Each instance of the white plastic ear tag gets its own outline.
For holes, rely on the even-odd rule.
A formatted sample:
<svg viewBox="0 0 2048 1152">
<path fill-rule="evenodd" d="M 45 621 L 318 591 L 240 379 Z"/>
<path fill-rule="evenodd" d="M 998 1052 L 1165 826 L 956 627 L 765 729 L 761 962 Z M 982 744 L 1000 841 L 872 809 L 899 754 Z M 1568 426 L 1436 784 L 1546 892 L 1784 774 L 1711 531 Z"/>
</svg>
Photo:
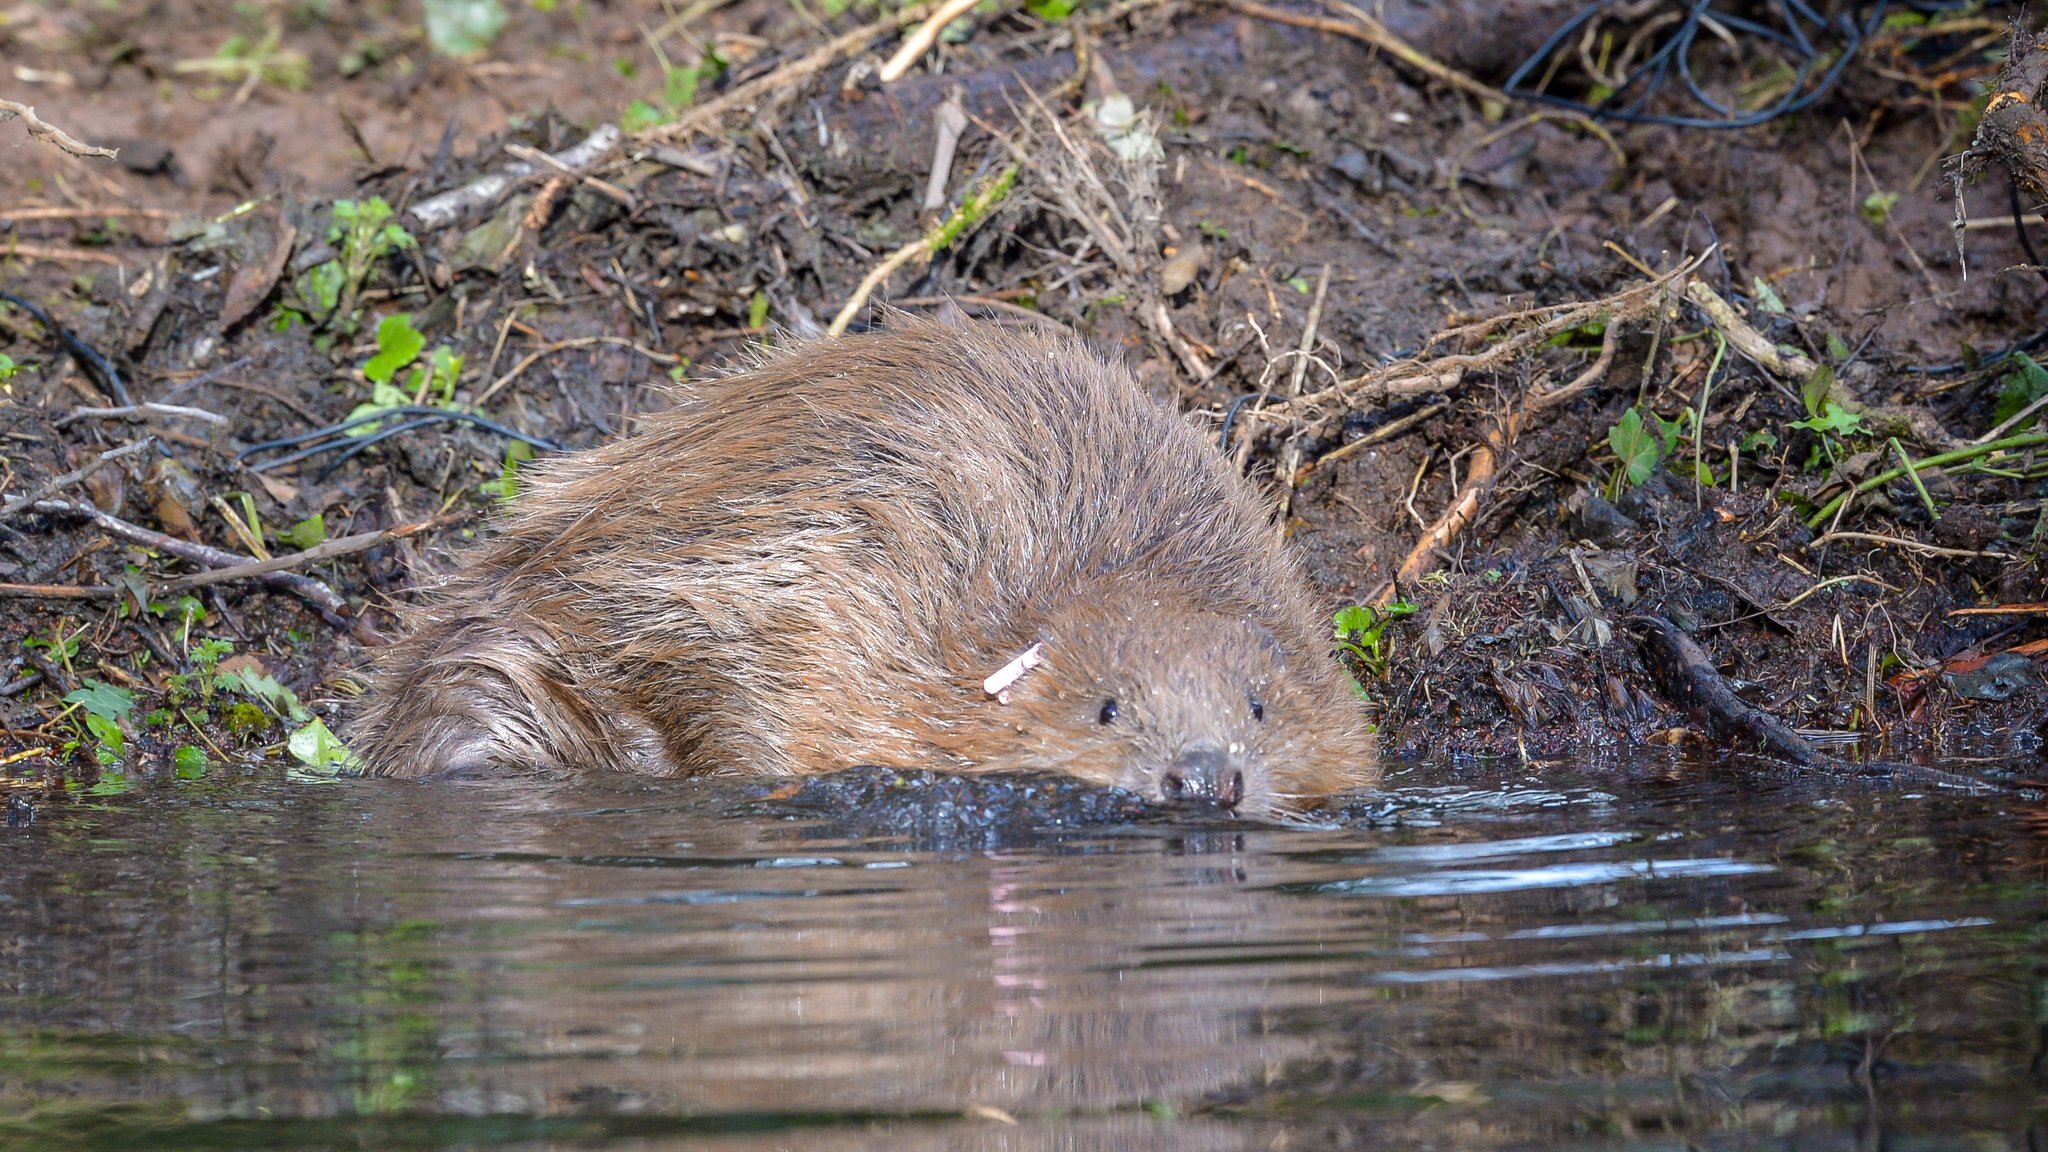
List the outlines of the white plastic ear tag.
<svg viewBox="0 0 2048 1152">
<path fill-rule="evenodd" d="M 1001 703 L 1008 703 L 1008 690 L 1028 672 L 1044 661 L 1044 644 L 1040 642 L 1033 644 L 1001 668 L 985 679 L 983 686 L 984 692 Z"/>
</svg>

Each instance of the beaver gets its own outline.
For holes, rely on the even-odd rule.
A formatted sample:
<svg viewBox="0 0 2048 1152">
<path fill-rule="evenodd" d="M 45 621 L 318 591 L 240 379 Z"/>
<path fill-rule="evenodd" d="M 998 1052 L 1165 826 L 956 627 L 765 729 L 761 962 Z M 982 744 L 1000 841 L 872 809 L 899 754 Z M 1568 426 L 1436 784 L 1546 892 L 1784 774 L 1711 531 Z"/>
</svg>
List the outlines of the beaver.
<svg viewBox="0 0 2048 1152">
<path fill-rule="evenodd" d="M 506 768 L 610 769 L 673 776 L 731 772 L 806 775 L 857 765 L 972 771 L 1056 771 L 1160 799 L 1194 799 L 1264 816 L 1376 779 L 1372 739 L 1302 575 L 1283 548 L 1268 504 L 1193 427 L 1144 396 L 1131 376 L 1065 336 L 897 318 L 886 330 L 774 352 L 753 369 L 693 387 L 629 438 L 534 465 L 501 531 L 409 616 L 407 637 L 383 652 L 352 733 L 370 773 L 395 776 L 460 775 Z"/>
</svg>

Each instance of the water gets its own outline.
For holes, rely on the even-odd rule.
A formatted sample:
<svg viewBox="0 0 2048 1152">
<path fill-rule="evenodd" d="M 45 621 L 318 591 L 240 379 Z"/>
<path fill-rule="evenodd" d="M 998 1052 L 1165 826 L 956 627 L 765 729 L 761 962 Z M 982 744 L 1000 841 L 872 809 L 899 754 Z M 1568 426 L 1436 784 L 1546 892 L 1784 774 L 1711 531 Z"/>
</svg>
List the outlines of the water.
<svg viewBox="0 0 2048 1152">
<path fill-rule="evenodd" d="M 1600 769 L 1408 768 L 1389 782 L 1399 826 L 1322 831 L 1106 829 L 975 851 L 836 837 L 800 821 L 723 817 L 731 790 L 705 784 L 168 786 L 127 796 L 41 802 L 34 824 L 0 834 L 0 1146 L 53 1148 L 1160 1149 L 1402 1147 L 2042 1149 L 2048 1141 L 2048 808 L 2029 794 L 1967 795 L 1664 762 Z"/>
</svg>

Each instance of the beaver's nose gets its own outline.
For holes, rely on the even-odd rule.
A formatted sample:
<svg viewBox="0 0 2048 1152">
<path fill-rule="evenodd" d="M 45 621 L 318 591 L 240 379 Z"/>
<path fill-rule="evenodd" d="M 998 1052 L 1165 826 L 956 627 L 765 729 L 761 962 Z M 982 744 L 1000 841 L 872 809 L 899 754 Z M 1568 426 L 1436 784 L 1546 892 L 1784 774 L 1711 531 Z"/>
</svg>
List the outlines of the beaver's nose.
<svg viewBox="0 0 2048 1152">
<path fill-rule="evenodd" d="M 1200 744 L 1184 749 L 1162 777 L 1162 795 L 1169 800 L 1201 800 L 1234 809 L 1243 799 L 1244 783 L 1242 772 L 1231 767 L 1228 755 L 1221 747 L 1211 744 Z"/>
</svg>

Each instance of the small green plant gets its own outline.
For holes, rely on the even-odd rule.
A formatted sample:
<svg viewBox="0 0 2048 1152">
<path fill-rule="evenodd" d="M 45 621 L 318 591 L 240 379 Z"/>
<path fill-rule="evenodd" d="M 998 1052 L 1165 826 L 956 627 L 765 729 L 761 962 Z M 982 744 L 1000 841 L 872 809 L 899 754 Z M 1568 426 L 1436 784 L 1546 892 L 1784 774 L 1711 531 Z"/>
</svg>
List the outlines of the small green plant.
<svg viewBox="0 0 2048 1152">
<path fill-rule="evenodd" d="M 64 696 L 64 702 L 81 710 L 84 727 L 89 738 L 96 758 L 104 769 L 119 765 L 126 757 L 127 737 L 123 724 L 136 708 L 133 691 L 87 677 L 84 686 Z"/>
<path fill-rule="evenodd" d="M 2017 367 L 2002 379 L 2000 392 L 1995 403 L 1993 421 L 1995 425 L 2002 425 L 2048 393 L 2048 371 L 2026 354 L 2016 352 L 2011 356 Z M 2020 432 L 2037 423 L 2039 418 L 2036 414 L 2007 431 Z"/>
<path fill-rule="evenodd" d="M 522 465 L 534 458 L 534 449 L 524 441 L 514 441 L 507 445 L 499 478 L 479 485 L 480 492 L 508 508 L 517 496 L 518 472 Z"/>
<path fill-rule="evenodd" d="M 1640 486 L 1653 475 L 1660 464 L 1674 453 L 1684 428 L 1683 421 L 1668 421 L 1652 412 L 1646 421 L 1641 410 L 1631 407 L 1608 431 L 1608 445 L 1617 458 L 1617 466 L 1608 486 L 1610 499 L 1618 497 L 1622 491 Z"/>
<path fill-rule="evenodd" d="M 672 66 L 664 55 L 658 59 L 663 75 L 663 90 L 654 101 L 636 100 L 629 104 L 621 119 L 621 126 L 627 133 L 639 133 L 670 122 L 695 104 L 701 88 L 724 74 L 730 65 L 715 51 L 707 48 L 702 59 L 695 65 Z"/>
<path fill-rule="evenodd" d="M 277 534 L 279 540 L 301 551 L 308 550 L 325 542 L 328 537 L 323 513 L 317 513 L 311 517 L 295 523 L 288 529 Z"/>
<path fill-rule="evenodd" d="M 307 58 L 299 51 L 281 48 L 282 28 L 274 26 L 255 41 L 240 35 L 233 36 L 211 56 L 176 61 L 171 65 L 174 72 L 208 77 L 222 82 L 249 85 L 264 83 L 299 91 L 308 87 L 310 78 Z"/>
<path fill-rule="evenodd" d="M 1898 192 L 1873 191 L 1865 197 L 1861 204 L 1862 213 L 1874 224 L 1882 225 L 1887 222 L 1900 197 Z"/>
<path fill-rule="evenodd" d="M 502 30 L 507 20 L 507 13 L 499 0 L 421 0 L 429 43 L 436 52 L 450 57 L 467 57 L 476 55 L 488 48 Z"/>
<path fill-rule="evenodd" d="M 1034 17 L 1048 23 L 1060 23 L 1065 21 L 1085 0 L 1026 0 L 1025 8 Z"/>
<path fill-rule="evenodd" d="M 336 200 L 326 241 L 337 249 L 337 255 L 305 271 L 294 283 L 298 306 L 281 310 L 279 322 L 285 326 L 298 319 L 354 332 L 356 324 L 356 301 L 367 278 L 380 260 L 417 245 L 411 233 L 393 221 L 393 211 L 383 198 L 374 197 L 364 201 Z"/>
<path fill-rule="evenodd" d="M 1808 414 L 1806 419 L 1790 422 L 1789 427 L 1816 432 L 1816 440 L 1806 465 L 1809 470 L 1832 465 L 1842 454 L 1842 440 L 1864 432 L 1862 413 L 1846 408 L 1835 395 L 1835 370 L 1824 364 L 1816 369 L 1802 387 L 1802 402 Z"/>
<path fill-rule="evenodd" d="M 395 313 L 380 319 L 376 334 L 378 350 L 363 367 L 363 374 L 372 386 L 372 396 L 349 413 L 350 421 L 407 405 L 430 405 L 451 409 L 458 408 L 454 396 L 464 362 L 448 345 L 438 346 L 424 363 L 418 360 L 425 343 L 425 336 L 413 327 L 409 313 Z M 362 436 L 375 432 L 381 424 L 374 421 L 349 430 L 351 435 Z M 403 386 L 393 383 L 397 373 L 408 368 L 412 369 Z"/>
<path fill-rule="evenodd" d="M 19 363 L 6 354 L 0 354 L 0 383 L 11 381 L 16 375 L 25 370 L 33 370 L 36 365 Z"/>
<path fill-rule="evenodd" d="M 1408 601 L 1394 601 L 1380 608 L 1356 605 L 1339 610 L 1333 620 L 1340 659 L 1351 674 L 1354 690 L 1363 696 L 1366 681 L 1384 679 L 1391 654 L 1391 640 L 1385 633 L 1393 621 L 1415 614 L 1418 606 Z"/>
</svg>

